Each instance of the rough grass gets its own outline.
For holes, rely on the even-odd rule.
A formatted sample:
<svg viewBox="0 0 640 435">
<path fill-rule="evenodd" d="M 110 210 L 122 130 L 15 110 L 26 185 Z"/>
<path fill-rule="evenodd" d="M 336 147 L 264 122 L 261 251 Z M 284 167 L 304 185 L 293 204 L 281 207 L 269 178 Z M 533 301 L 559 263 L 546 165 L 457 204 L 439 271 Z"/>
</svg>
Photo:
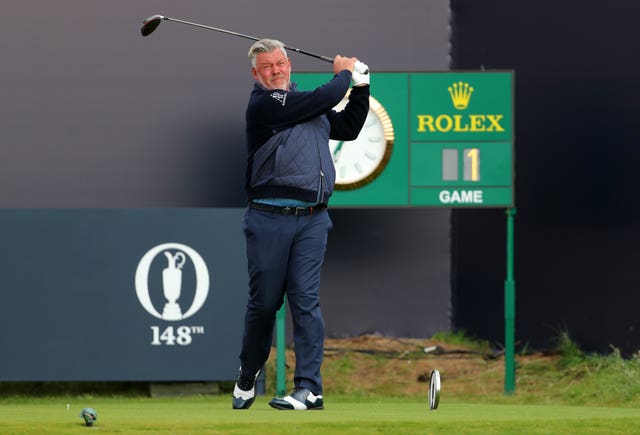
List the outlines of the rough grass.
<svg viewBox="0 0 640 435">
<path fill-rule="evenodd" d="M 438 368 L 442 377 L 442 400 L 457 400 L 472 403 L 489 403 L 578 405 L 640 407 L 640 358 L 623 359 L 616 348 L 607 355 L 588 354 L 581 351 L 565 333 L 559 336 L 555 353 L 531 353 L 516 355 L 516 393 L 512 396 L 504 395 L 504 357 L 499 353 L 493 352 L 487 342 L 474 340 L 463 333 L 442 333 L 428 339 L 403 339 L 368 335 L 341 340 L 327 340 L 323 372 L 325 395 L 349 395 L 357 397 L 406 397 L 419 399 L 427 396 L 429 372 Z M 267 363 L 267 392 L 275 391 L 275 354 Z M 293 350 L 286 351 L 287 365 L 292 368 L 296 362 Z M 287 386 L 292 387 L 292 370 L 287 370 Z"/>
</svg>

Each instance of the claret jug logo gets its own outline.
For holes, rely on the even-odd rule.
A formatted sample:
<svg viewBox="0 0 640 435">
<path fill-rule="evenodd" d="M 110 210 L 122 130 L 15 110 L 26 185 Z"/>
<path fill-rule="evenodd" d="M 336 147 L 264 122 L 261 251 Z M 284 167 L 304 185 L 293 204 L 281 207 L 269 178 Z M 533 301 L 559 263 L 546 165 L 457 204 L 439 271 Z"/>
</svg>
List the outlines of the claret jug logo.
<svg viewBox="0 0 640 435">
<path fill-rule="evenodd" d="M 197 252 L 188 246 L 177 243 L 165 243 L 150 249 L 141 259 L 136 270 L 135 281 L 136 292 L 138 299 L 147 312 L 157 318 L 170 321 L 176 321 L 188 318 L 197 312 L 203 305 L 206 300 L 209 289 L 209 274 L 205 262 Z M 149 275 L 152 263 L 160 254 L 164 254 L 162 258 L 166 261 L 166 266 L 162 271 L 162 284 L 165 301 L 162 313 L 157 310 L 151 300 L 149 285 Z M 192 264 L 195 272 L 196 286 L 193 301 L 186 307 L 178 303 L 182 292 L 183 268 L 188 258 Z"/>
<path fill-rule="evenodd" d="M 430 114 L 417 114 L 418 121 L 417 132 L 422 133 L 474 133 L 497 132 L 504 132 L 505 130 L 502 124 L 504 118 L 504 114 L 462 114 L 453 112 L 453 114 L 444 113 L 436 115 Z M 466 111 L 469 107 L 476 87 L 467 82 L 459 81 L 453 83 L 445 89 L 443 89 L 444 93 L 448 91 L 453 108 L 457 111 Z"/>
<path fill-rule="evenodd" d="M 164 243 L 150 249 L 141 259 L 137 267 L 135 275 L 135 284 L 136 294 L 141 305 L 149 314 L 158 319 L 173 322 L 187 319 L 199 311 L 206 301 L 209 292 L 210 280 L 208 269 L 202 257 L 193 249 L 186 245 L 178 243 Z M 205 335 L 205 328 L 201 325 L 188 324 L 177 326 L 150 326 L 151 332 L 151 345 L 157 346 L 166 345 L 171 346 L 176 344 L 184 346 L 192 343 L 194 335 Z M 188 292 L 184 292 L 183 284 L 187 282 L 192 283 L 195 277 L 195 289 L 190 288 Z M 163 307 L 161 313 L 152 302 L 152 293 L 158 305 Z M 193 294 L 193 300 L 184 300 L 184 293 Z M 183 275 L 188 266 L 190 276 L 185 280 Z M 156 288 L 150 289 L 150 282 L 162 289 Z M 150 273 L 154 275 L 152 280 L 149 279 Z"/>
</svg>

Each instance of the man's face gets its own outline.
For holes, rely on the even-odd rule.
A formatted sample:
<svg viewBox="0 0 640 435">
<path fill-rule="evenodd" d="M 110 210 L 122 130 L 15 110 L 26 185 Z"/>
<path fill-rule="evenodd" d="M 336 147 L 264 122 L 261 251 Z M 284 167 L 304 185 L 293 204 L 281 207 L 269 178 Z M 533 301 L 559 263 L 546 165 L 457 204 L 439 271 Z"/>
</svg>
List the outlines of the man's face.
<svg viewBox="0 0 640 435">
<path fill-rule="evenodd" d="M 291 65 L 290 61 L 279 48 L 267 53 L 259 53 L 256 57 L 256 66 L 252 68 L 252 74 L 255 80 L 259 82 L 265 88 L 271 90 L 279 89 L 287 91 L 289 88 Z"/>
</svg>

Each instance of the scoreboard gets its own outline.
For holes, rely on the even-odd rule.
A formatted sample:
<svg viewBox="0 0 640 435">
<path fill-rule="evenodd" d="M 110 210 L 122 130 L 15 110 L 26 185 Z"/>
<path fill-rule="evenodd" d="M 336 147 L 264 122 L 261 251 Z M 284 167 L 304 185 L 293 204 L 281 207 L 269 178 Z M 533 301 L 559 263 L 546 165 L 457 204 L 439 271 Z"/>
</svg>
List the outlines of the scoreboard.
<svg viewBox="0 0 640 435">
<path fill-rule="evenodd" d="M 371 109 L 360 136 L 352 142 L 330 142 L 337 174 L 336 190 L 331 201 L 331 206 L 390 206 L 479 207 L 514 207 L 513 71 L 429 72 L 373 73 L 371 78 Z M 301 90 L 310 90 L 332 78 L 330 74 L 298 73 L 292 77 Z M 341 111 L 346 100 L 335 108 Z"/>
</svg>

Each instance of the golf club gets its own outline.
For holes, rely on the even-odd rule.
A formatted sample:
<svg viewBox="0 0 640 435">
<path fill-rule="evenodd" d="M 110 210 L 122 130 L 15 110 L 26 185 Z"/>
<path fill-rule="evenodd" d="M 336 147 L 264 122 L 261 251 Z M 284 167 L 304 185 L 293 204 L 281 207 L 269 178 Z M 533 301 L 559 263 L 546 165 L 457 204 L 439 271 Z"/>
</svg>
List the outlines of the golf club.
<svg viewBox="0 0 640 435">
<path fill-rule="evenodd" d="M 259 41 L 260 38 L 210 26 L 168 17 L 160 15 L 152 15 L 144 20 L 141 30 L 142 37 L 145 37 L 153 33 L 163 20 L 175 22 L 228 34 L 255 41 Z M 333 58 L 331 58 L 285 45 L 285 49 L 293 51 L 297 53 L 307 55 L 329 63 L 333 63 Z"/>
</svg>

